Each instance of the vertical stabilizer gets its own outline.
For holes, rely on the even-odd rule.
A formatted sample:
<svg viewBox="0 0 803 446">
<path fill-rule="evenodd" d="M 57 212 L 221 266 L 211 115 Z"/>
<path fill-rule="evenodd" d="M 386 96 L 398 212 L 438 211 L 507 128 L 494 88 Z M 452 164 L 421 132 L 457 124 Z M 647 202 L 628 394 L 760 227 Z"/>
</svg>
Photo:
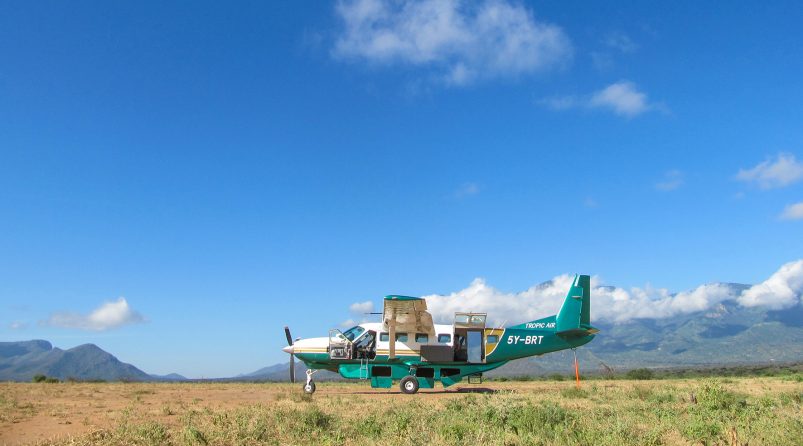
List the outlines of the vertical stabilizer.
<svg viewBox="0 0 803 446">
<path fill-rule="evenodd" d="M 556 317 L 556 332 L 569 332 L 577 330 L 587 330 L 590 326 L 590 276 L 586 275 L 576 275 L 574 280 L 561 308 Z"/>
</svg>

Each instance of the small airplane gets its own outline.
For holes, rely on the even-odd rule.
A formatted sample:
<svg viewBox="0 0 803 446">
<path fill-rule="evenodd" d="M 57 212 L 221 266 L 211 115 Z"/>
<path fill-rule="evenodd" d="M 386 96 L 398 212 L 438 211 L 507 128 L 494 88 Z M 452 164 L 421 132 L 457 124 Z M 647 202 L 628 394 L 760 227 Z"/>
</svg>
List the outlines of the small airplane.
<svg viewBox="0 0 803 446">
<path fill-rule="evenodd" d="M 290 379 L 295 382 L 294 356 L 307 365 L 304 393 L 311 394 L 317 389 L 312 375 L 319 370 L 328 370 L 339 373 L 343 378 L 370 380 L 373 388 L 391 388 L 394 380 L 399 380 L 402 393 L 413 394 L 421 388 L 433 388 L 437 381 L 447 388 L 467 377 L 469 383 L 481 382 L 483 373 L 501 366 L 512 360 L 567 349 L 574 349 L 591 341 L 599 330 L 590 325 L 590 276 L 576 275 L 558 314 L 505 328 L 486 327 L 486 313 L 457 312 L 452 325 L 435 324 L 423 298 L 395 295 L 385 296 L 381 322 L 362 323 L 342 332 L 337 329 L 330 330 L 328 337 L 300 339 L 293 341 L 288 327 L 284 327 L 288 345 L 282 349 L 291 355 Z"/>
</svg>

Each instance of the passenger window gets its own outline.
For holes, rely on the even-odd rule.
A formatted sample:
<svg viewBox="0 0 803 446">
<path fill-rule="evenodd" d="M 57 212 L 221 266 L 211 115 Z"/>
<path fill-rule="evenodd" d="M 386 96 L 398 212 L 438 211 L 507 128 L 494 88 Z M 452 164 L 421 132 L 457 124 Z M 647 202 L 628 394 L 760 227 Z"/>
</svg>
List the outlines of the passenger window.
<svg viewBox="0 0 803 446">
<path fill-rule="evenodd" d="M 451 335 L 449 334 L 439 334 L 438 337 L 438 343 L 440 343 L 447 344 L 451 342 Z"/>
<path fill-rule="evenodd" d="M 415 337 L 415 341 L 418 343 L 428 343 L 428 335 L 423 333 L 417 333 Z"/>
<path fill-rule="evenodd" d="M 407 342 L 408 340 L 408 334 L 406 333 L 397 333 L 396 336 L 396 341 L 399 342 Z"/>
<path fill-rule="evenodd" d="M 498 343 L 498 336 L 496 335 L 491 335 L 487 336 L 487 343 Z"/>
<path fill-rule="evenodd" d="M 380 341 L 383 342 L 388 342 L 389 340 L 389 334 L 387 333 L 381 333 L 380 336 Z"/>
</svg>

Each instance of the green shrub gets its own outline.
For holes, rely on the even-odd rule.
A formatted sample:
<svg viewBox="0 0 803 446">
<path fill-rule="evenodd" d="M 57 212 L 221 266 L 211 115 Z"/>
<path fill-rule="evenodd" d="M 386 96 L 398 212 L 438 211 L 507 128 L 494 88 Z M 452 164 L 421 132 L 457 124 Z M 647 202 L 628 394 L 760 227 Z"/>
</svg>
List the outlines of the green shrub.
<svg viewBox="0 0 803 446">
<path fill-rule="evenodd" d="M 746 400 L 739 395 L 724 388 L 720 382 L 711 380 L 713 381 L 706 381 L 699 389 L 697 396 L 699 405 L 702 407 L 711 411 L 729 411 L 746 407 Z"/>
<path fill-rule="evenodd" d="M 645 368 L 640 368 L 638 369 L 634 369 L 627 372 L 626 376 L 628 379 L 641 380 L 650 380 L 654 378 L 654 373 L 652 370 Z"/>
<path fill-rule="evenodd" d="M 32 382 L 36 383 L 45 382 L 47 378 L 46 375 L 42 374 L 37 374 L 33 376 L 32 381 Z"/>
</svg>

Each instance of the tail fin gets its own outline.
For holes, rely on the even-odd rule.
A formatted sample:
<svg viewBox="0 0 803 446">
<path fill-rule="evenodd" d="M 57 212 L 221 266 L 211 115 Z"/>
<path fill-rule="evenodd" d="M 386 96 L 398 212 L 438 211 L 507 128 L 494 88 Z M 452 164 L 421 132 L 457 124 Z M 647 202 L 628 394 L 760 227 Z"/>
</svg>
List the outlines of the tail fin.
<svg viewBox="0 0 803 446">
<path fill-rule="evenodd" d="M 591 330 L 595 330 L 590 324 L 590 276 L 586 275 L 576 275 L 574 280 L 561 308 L 556 317 L 556 330 L 558 333 L 565 332 L 569 334 L 574 332 L 586 334 Z"/>
</svg>

